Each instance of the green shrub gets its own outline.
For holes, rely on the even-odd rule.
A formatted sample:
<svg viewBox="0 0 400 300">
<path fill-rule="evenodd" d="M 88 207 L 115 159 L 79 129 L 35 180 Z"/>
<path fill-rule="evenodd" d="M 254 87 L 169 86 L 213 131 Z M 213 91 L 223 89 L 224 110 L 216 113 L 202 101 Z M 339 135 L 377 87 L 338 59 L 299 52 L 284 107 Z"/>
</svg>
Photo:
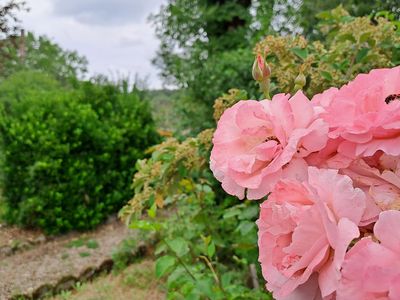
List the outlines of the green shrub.
<svg viewBox="0 0 400 300">
<path fill-rule="evenodd" d="M 143 157 L 143 151 L 158 140 L 147 103 L 140 100 L 136 94 L 110 84 L 96 84 L 89 82 L 83 82 L 77 90 L 69 90 L 58 88 L 47 88 L 49 80 L 46 75 L 38 73 L 17 73 L 0 85 L 0 99 L 1 103 L 0 130 L 2 141 L 3 194 L 6 207 L 5 212 L 5 221 L 31 227 L 39 227 L 50 233 L 56 233 L 74 229 L 91 229 L 102 221 L 110 214 L 117 211 L 131 195 L 130 182 L 136 160 Z M 24 88 L 20 79 L 24 77 L 37 76 L 37 88 Z M 6 91 L 21 91 L 16 95 Z"/>
</svg>

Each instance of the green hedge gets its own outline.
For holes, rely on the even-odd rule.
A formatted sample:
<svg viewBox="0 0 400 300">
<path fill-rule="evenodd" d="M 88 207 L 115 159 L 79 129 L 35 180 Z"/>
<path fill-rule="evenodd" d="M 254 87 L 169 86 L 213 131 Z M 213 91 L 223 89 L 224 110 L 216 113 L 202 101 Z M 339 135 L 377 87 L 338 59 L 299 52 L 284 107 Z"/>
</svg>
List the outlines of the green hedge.
<svg viewBox="0 0 400 300">
<path fill-rule="evenodd" d="M 136 160 L 143 157 L 144 150 L 159 140 L 158 139 L 147 103 L 140 100 L 137 94 L 128 91 L 119 86 L 84 82 L 75 90 L 67 90 L 59 87 L 45 75 L 39 73 L 25 72 L 13 76 L 0 84 L 0 101 L 1 105 L 0 127 L 2 142 L 2 184 L 6 221 L 30 227 L 39 227 L 50 233 L 57 233 L 75 229 L 87 229 L 92 228 L 101 222 L 110 214 L 117 211 L 132 196 L 130 186 Z M 28 82 L 31 77 L 35 77 L 35 87 L 21 88 L 24 76 Z M 13 94 L 9 91 L 22 91 Z"/>
</svg>

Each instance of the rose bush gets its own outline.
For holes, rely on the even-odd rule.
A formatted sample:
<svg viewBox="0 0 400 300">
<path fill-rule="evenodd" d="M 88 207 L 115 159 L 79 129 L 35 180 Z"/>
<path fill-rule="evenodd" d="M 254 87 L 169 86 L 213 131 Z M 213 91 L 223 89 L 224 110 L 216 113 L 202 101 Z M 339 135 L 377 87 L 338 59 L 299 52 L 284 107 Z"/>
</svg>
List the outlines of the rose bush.
<svg viewBox="0 0 400 300">
<path fill-rule="evenodd" d="M 373 69 L 393 67 L 399 64 L 399 36 L 393 21 L 382 18 L 353 18 L 339 8 L 326 14 L 322 23 L 321 40 L 310 41 L 300 36 L 268 36 L 256 46 L 255 50 L 264 61 L 254 65 L 267 68 L 253 74 L 265 95 L 273 94 L 272 101 L 240 101 L 248 98 L 246 91 L 231 90 L 215 101 L 214 119 L 220 119 L 213 141 L 214 147 L 210 160 L 209 148 L 213 131 L 205 131 L 196 138 L 182 141 L 169 140 L 154 148 L 151 159 L 140 161 L 134 180 L 135 195 L 123 211 L 132 227 L 155 232 L 159 241 L 155 251 L 157 275 L 165 278 L 168 299 L 272 299 L 271 294 L 258 284 L 264 275 L 268 288 L 276 299 L 294 300 L 325 299 L 352 299 L 358 296 L 349 289 L 362 289 L 358 282 L 350 283 L 350 253 L 369 239 L 379 247 L 374 231 L 375 223 L 385 212 L 398 209 L 398 155 L 379 150 L 372 155 L 373 147 L 364 143 L 379 140 L 383 131 L 385 143 L 395 143 L 397 123 L 382 119 L 380 124 L 371 124 L 371 116 L 380 109 L 395 120 L 397 116 L 394 93 L 397 79 L 385 80 L 378 76 L 371 80 L 368 75 L 359 76 L 363 82 L 343 99 L 354 111 L 337 108 L 332 116 L 327 113 L 333 103 L 324 91 L 331 87 L 332 96 L 343 92 L 340 86 L 348 83 L 360 73 L 366 73 Z M 240 201 L 224 193 L 219 182 L 213 180 L 208 165 L 209 160 L 213 172 L 226 191 L 243 199 L 267 199 L 260 208 L 257 201 Z M 372 293 L 371 299 L 387 299 L 387 293 L 393 293 L 393 285 Z M 262 269 L 257 264 L 257 231 L 256 220 L 260 209 L 261 215 L 258 222 Z M 355 155 L 339 148 L 350 140 L 360 151 Z M 369 119 L 363 126 L 370 136 L 364 136 L 357 122 Z M 344 131 L 352 127 L 358 130 L 356 138 Z M 311 101 L 299 99 L 299 88 Z M 347 118 L 348 123 L 336 122 L 335 118 Z M 376 107 L 367 107 L 371 101 L 379 103 Z M 388 125 L 394 127 L 393 136 L 387 130 Z M 318 125 L 310 131 L 311 123 L 318 121 Z M 369 271 L 361 274 L 365 283 Z M 396 73 L 387 69 L 376 73 Z M 370 271 L 378 265 L 372 261 Z M 350 294 L 343 294 L 343 289 L 348 289 Z M 312 107 L 312 118 L 307 115 Z M 168 212 L 158 214 L 159 209 Z M 387 257 L 392 261 L 396 255 Z M 371 138 L 366 142 L 360 138 Z"/>
<path fill-rule="evenodd" d="M 276 299 L 399 299 L 400 274 L 398 270 L 399 248 L 398 234 L 392 231 L 400 226 L 400 212 L 392 210 L 400 208 L 400 151 L 398 146 L 400 135 L 400 66 L 390 69 L 380 69 L 359 75 L 351 82 L 340 88 L 332 88 L 308 100 L 300 90 L 291 98 L 282 94 L 275 95 L 271 100 L 253 101 L 240 101 L 222 115 L 214 135 L 210 163 L 215 177 L 220 180 L 225 191 L 240 198 L 259 199 L 270 193 L 268 199 L 261 204 L 258 231 L 259 259 L 267 288 Z M 372 234 L 381 244 L 375 243 Z M 368 264 L 364 263 L 364 258 L 369 258 Z"/>
</svg>

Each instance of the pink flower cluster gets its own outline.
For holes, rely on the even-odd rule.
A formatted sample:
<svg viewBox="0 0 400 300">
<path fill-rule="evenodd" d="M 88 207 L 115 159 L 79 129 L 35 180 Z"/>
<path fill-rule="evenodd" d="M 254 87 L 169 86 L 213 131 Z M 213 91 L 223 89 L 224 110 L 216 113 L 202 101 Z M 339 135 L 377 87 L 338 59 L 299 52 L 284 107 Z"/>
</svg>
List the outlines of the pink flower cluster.
<svg viewBox="0 0 400 300">
<path fill-rule="evenodd" d="M 210 164 L 212 171 L 227 192 L 240 198 L 255 199 L 269 198 L 261 204 L 258 225 L 259 259 L 267 288 L 277 300 L 299 300 L 328 299 L 349 300 L 380 299 L 400 300 L 400 70 L 400 66 L 390 69 L 379 69 L 357 76 L 355 80 L 339 89 L 333 87 L 309 100 L 301 91 L 292 96 L 281 94 L 276 95 L 270 100 L 256 101 L 250 100 L 242 101 L 225 111 L 219 122 L 214 136 Z"/>
</svg>

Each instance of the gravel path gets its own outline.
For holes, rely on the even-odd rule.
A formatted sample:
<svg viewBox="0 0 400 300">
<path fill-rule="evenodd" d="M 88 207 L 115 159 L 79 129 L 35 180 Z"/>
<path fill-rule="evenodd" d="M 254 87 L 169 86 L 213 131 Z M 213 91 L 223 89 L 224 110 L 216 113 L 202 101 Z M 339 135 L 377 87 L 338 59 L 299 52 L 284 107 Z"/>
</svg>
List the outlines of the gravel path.
<svg viewBox="0 0 400 300">
<path fill-rule="evenodd" d="M 75 234 L 64 237 L 56 238 L 50 241 L 38 243 L 28 250 L 15 252 L 13 255 L 0 257 L 0 300 L 11 299 L 17 295 L 22 295 L 34 298 L 40 297 L 52 290 L 59 291 L 71 287 L 77 279 L 83 281 L 91 277 L 95 273 L 100 270 L 110 268 L 112 264 L 111 257 L 112 252 L 121 241 L 131 235 L 123 224 L 115 220 L 93 232 L 84 234 Z"/>
</svg>

